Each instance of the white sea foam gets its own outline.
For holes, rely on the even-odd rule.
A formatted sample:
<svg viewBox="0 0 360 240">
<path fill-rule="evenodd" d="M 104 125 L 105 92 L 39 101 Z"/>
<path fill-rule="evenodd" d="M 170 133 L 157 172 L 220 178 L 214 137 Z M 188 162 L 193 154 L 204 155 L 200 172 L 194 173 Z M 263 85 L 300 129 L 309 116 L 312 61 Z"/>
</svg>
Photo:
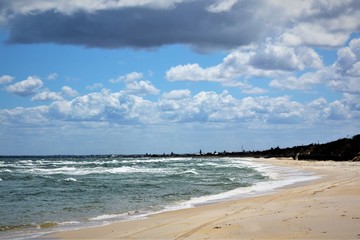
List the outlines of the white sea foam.
<svg viewBox="0 0 360 240">
<path fill-rule="evenodd" d="M 94 217 L 89 219 L 91 221 L 100 221 L 117 219 L 126 217 L 127 216 L 129 215 L 126 213 L 122 213 L 124 214 L 107 214 Z"/>
<path fill-rule="evenodd" d="M 164 211 L 169 211 L 178 209 L 189 208 L 194 207 L 200 205 L 207 204 L 229 200 L 267 194 L 272 193 L 278 189 L 294 184 L 314 180 L 320 178 L 320 177 L 304 171 L 292 168 L 286 167 L 281 167 L 268 164 L 264 163 L 255 162 L 251 160 L 238 159 L 237 161 L 241 161 L 241 164 L 250 168 L 254 168 L 258 171 L 270 177 L 269 181 L 261 182 L 257 183 L 252 186 L 248 187 L 243 187 L 228 191 L 217 194 L 192 198 L 188 201 L 181 203 L 177 205 L 168 206 Z"/>
<path fill-rule="evenodd" d="M 191 169 L 184 171 L 179 174 L 190 174 L 199 175 L 199 173 L 194 169 Z"/>
<path fill-rule="evenodd" d="M 66 182 L 77 182 L 77 179 L 73 178 L 67 178 L 63 180 Z"/>
<path fill-rule="evenodd" d="M 169 169 L 161 168 L 145 168 L 124 166 L 120 167 L 111 167 L 113 168 L 105 167 L 86 167 L 64 166 L 59 168 L 19 168 L 18 171 L 25 173 L 37 174 L 42 175 L 48 175 L 63 174 L 65 175 L 76 176 L 94 174 L 117 174 L 138 173 L 173 173 Z"/>
<path fill-rule="evenodd" d="M 158 213 L 156 212 L 151 212 L 153 213 L 148 212 L 144 213 L 141 213 L 137 211 L 131 211 L 133 212 L 129 212 L 120 214 L 108 214 L 102 215 L 95 217 L 89 219 L 90 221 L 99 223 L 106 224 L 116 221 L 127 221 L 131 220 L 140 219 L 144 218 L 152 214 Z"/>
<path fill-rule="evenodd" d="M 38 168 L 24 169 L 23 171 L 25 172 L 38 174 L 45 175 L 63 174 L 67 174 L 70 175 L 75 172 L 76 172 L 77 169 L 74 167 L 60 167 L 62 168 L 46 169 L 42 168 Z"/>
<path fill-rule="evenodd" d="M 33 160 L 20 160 L 19 163 L 24 164 L 32 164 L 33 162 Z"/>
</svg>

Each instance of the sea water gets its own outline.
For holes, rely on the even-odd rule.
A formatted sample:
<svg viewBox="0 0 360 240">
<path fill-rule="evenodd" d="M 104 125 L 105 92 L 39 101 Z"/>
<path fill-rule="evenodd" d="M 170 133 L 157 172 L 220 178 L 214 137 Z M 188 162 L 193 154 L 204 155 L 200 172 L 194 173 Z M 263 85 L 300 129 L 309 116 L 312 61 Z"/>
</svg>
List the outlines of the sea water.
<svg viewBox="0 0 360 240">
<path fill-rule="evenodd" d="M 13 238 L 26 239 L 54 231 L 106 224 L 111 222 L 143 217 L 153 213 L 191 207 L 198 205 L 245 197 L 259 194 L 268 193 L 276 189 L 291 184 L 316 178 L 310 174 L 296 169 L 281 167 L 276 167 L 266 163 L 244 158 L 208 157 L 163 157 L 153 158 L 139 157 L 135 158 L 125 157 L 53 157 L 0 158 L 0 239 Z"/>
</svg>

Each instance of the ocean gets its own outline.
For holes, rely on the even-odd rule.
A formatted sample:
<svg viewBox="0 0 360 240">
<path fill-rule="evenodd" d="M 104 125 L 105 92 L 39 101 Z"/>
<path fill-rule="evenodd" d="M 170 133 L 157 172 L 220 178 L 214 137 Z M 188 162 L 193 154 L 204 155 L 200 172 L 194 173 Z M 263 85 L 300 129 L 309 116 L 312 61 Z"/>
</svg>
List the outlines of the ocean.
<svg viewBox="0 0 360 240">
<path fill-rule="evenodd" d="M 263 161 L 244 158 L 212 157 L 167 157 L 161 158 L 104 156 L 104 157 L 57 157 L 53 157 L 0 158 L 0 239 L 24 239 L 35 238 L 51 232 L 106 224 L 116 221 L 122 221 L 145 217 L 154 213 L 194 207 L 200 205 L 263 194 L 268 194 L 279 188 L 292 184 L 317 178 L 310 173 L 291 168 L 274 166 Z"/>
</svg>

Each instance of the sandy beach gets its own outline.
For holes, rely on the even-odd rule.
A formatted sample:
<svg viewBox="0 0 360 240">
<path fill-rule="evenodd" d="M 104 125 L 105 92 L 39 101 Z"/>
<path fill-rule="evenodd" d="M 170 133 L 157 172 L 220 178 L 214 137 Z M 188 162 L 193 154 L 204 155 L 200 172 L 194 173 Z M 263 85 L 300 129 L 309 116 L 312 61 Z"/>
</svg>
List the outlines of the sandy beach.
<svg viewBox="0 0 360 240">
<path fill-rule="evenodd" d="M 285 159 L 258 159 L 257 161 L 264 161 L 277 165 L 282 165 L 305 169 L 321 176 L 321 178 L 301 185 L 292 186 L 279 190 L 273 194 L 242 199 L 181 210 L 152 215 L 146 218 L 133 221 L 115 223 L 105 226 L 56 233 L 43 238 L 49 239 L 360 239 L 360 162 L 304 161 L 297 161 Z"/>
</svg>

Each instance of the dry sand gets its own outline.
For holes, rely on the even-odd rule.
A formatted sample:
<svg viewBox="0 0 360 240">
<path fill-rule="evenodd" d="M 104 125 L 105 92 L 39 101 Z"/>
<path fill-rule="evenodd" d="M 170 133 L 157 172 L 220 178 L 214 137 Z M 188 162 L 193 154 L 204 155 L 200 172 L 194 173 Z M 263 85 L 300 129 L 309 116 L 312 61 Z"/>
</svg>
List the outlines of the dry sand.
<svg viewBox="0 0 360 240">
<path fill-rule="evenodd" d="M 322 176 L 322 178 L 299 186 L 294 186 L 279 190 L 274 194 L 243 199 L 182 210 L 169 212 L 153 215 L 147 218 L 133 221 L 115 223 L 105 226 L 57 233 L 45 238 L 76 239 L 360 239 L 360 162 L 316 162 L 267 159 L 265 160 L 255 160 L 270 162 L 276 165 L 283 165 L 297 167 L 311 171 Z"/>
</svg>

